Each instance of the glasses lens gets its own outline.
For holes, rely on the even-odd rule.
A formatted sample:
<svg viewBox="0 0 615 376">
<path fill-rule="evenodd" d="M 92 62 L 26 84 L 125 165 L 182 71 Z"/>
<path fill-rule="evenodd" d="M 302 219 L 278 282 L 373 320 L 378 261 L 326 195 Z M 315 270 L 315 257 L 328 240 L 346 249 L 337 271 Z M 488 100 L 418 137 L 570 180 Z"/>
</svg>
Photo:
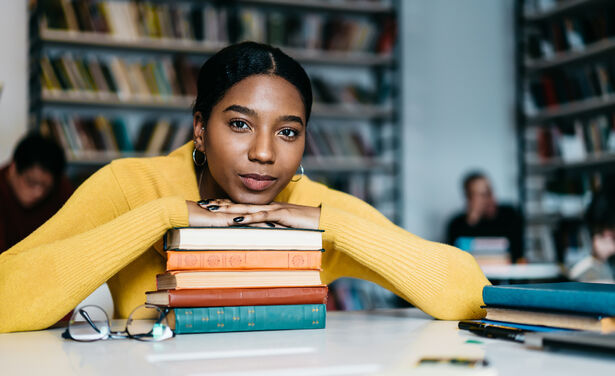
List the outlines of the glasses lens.
<svg viewBox="0 0 615 376">
<path fill-rule="evenodd" d="M 109 335 L 110 330 L 108 318 L 104 310 L 97 306 L 86 306 L 76 309 L 69 323 L 69 327 L 68 327 L 70 335 L 74 340 L 81 341 L 92 341 L 107 338 Z"/>
<path fill-rule="evenodd" d="M 127 322 L 127 333 L 133 338 L 144 341 L 160 341 L 171 338 L 174 334 L 169 326 L 163 310 L 155 306 L 143 305 L 136 308 L 131 314 Z"/>
</svg>

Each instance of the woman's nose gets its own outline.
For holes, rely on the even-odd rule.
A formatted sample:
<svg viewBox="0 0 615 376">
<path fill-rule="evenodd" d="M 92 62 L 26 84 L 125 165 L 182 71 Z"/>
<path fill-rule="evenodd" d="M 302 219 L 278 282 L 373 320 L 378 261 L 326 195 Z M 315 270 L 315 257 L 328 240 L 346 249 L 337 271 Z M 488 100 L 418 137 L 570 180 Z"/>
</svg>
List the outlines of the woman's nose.
<svg viewBox="0 0 615 376">
<path fill-rule="evenodd" d="M 249 160 L 258 162 L 263 163 L 274 163 L 275 159 L 274 141 L 271 136 L 263 132 L 257 132 L 254 137 L 252 144 L 249 151 L 248 156 Z"/>
</svg>

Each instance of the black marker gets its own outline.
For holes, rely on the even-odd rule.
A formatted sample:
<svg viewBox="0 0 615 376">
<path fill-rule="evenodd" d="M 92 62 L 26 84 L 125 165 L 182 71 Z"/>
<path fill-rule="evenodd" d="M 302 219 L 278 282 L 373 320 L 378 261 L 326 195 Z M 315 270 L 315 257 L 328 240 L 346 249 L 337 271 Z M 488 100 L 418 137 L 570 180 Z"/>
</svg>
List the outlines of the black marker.
<svg viewBox="0 0 615 376">
<path fill-rule="evenodd" d="M 525 337 L 524 331 L 516 328 L 483 323 L 478 321 L 460 321 L 458 325 L 458 329 L 466 330 L 483 337 L 501 339 L 524 343 Z"/>
</svg>

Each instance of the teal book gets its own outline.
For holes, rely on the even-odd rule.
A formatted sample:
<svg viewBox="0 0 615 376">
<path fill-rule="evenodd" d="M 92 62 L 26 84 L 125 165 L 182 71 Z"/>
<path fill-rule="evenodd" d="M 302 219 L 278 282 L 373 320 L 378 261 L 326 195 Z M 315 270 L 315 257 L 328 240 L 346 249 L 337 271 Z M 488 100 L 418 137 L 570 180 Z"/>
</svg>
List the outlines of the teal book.
<svg viewBox="0 0 615 376">
<path fill-rule="evenodd" d="M 306 304 L 304 305 L 278 305 L 246 306 L 218 307 L 190 308 L 175 308 L 169 315 L 170 324 L 176 334 L 193 333 L 204 333 L 246 331 L 280 330 L 299 329 L 320 329 L 325 328 L 326 314 L 326 306 L 322 304 Z"/>
<path fill-rule="evenodd" d="M 528 284 L 491 286 L 484 286 L 483 291 L 483 301 L 488 306 L 494 306 L 533 309 L 538 309 L 597 314 L 605 316 L 615 316 L 615 284 L 586 283 L 578 282 L 564 282 L 560 283 Z"/>
</svg>

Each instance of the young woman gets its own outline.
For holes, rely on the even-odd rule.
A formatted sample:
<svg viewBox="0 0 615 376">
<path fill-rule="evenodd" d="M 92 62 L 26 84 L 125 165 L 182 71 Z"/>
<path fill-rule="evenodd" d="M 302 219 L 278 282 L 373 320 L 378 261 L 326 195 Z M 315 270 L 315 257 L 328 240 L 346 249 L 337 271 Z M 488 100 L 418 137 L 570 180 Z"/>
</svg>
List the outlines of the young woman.
<svg viewBox="0 0 615 376">
<path fill-rule="evenodd" d="M 193 141 L 163 157 L 117 160 L 102 168 L 83 183 L 62 209 L 35 232 L 0 256 L 0 332 L 42 329 L 55 323 L 99 286 L 107 281 L 114 300 L 116 317 L 126 317 L 132 309 L 144 302 L 146 291 L 155 290 L 155 275 L 165 271 L 165 259 L 161 238 L 169 228 L 186 226 L 262 225 L 324 229 L 323 280 L 327 284 L 342 276 L 366 279 L 384 286 L 436 318 L 447 319 L 477 318 L 482 316 L 482 287 L 488 283 L 472 256 L 455 248 L 421 239 L 394 225 L 376 210 L 355 197 L 329 189 L 296 172 L 300 167 L 312 102 L 312 96 L 309 78 L 301 66 L 278 49 L 250 41 L 225 48 L 209 59 L 201 68 L 198 79 L 198 93 L 193 111 Z"/>
</svg>

